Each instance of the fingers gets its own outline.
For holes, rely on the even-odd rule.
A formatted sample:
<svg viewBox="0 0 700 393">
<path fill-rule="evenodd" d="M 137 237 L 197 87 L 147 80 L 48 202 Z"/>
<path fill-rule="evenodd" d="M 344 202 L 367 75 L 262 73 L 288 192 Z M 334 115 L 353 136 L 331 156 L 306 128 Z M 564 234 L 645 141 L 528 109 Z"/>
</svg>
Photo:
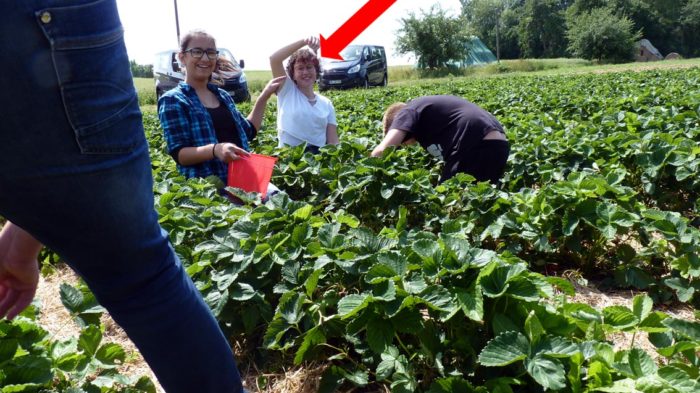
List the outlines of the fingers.
<svg viewBox="0 0 700 393">
<path fill-rule="evenodd" d="M 11 320 L 21 313 L 25 308 L 31 304 L 35 294 L 35 290 L 17 290 L 9 288 L 4 288 L 3 295 L 0 299 L 0 319 L 5 317 L 9 320 Z"/>
<path fill-rule="evenodd" d="M 269 94 L 276 93 L 280 87 L 280 86 L 285 80 L 287 76 L 285 75 L 274 78 L 268 82 L 264 90 L 266 90 Z"/>
<path fill-rule="evenodd" d="M 284 75 L 272 79 L 269 83 L 273 84 L 277 84 L 277 85 L 281 82 L 285 80 L 287 77 L 288 76 Z"/>
<path fill-rule="evenodd" d="M 3 295 L 0 299 L 0 319 L 6 316 L 8 320 L 13 318 L 16 314 L 12 314 L 8 311 L 12 311 L 14 313 L 16 308 L 15 305 L 18 298 L 18 294 L 16 290 L 4 286 Z"/>
<path fill-rule="evenodd" d="M 250 156 L 250 153 L 243 149 L 239 147 L 234 144 L 230 144 L 233 146 L 235 152 L 238 156 L 242 156 L 245 157 Z"/>
<path fill-rule="evenodd" d="M 35 295 L 35 291 L 23 291 L 18 294 L 16 299 L 13 305 L 9 310 L 6 315 L 8 320 L 12 319 L 21 313 L 24 309 L 30 305 Z"/>
<path fill-rule="evenodd" d="M 8 287 L 0 283 L 0 320 L 4 317 L 10 307 L 12 300 L 13 295 Z"/>
<path fill-rule="evenodd" d="M 306 46 L 307 44 L 312 50 L 317 51 L 320 47 L 320 41 L 319 37 L 315 36 L 311 36 L 305 39 Z"/>
<path fill-rule="evenodd" d="M 250 156 L 250 153 L 236 145 L 232 143 L 223 143 L 221 149 L 221 160 L 225 162 L 229 162 Z"/>
</svg>

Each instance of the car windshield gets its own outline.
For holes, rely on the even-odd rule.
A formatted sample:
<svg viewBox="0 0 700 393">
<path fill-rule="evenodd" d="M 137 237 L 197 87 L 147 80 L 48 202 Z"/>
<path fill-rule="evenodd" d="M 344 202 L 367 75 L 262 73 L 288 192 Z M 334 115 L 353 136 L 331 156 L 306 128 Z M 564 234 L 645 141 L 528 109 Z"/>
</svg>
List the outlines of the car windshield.
<svg viewBox="0 0 700 393">
<path fill-rule="evenodd" d="M 218 48 L 219 52 L 219 56 L 224 58 L 230 61 L 235 65 L 238 66 L 238 63 L 235 58 L 231 53 L 231 52 L 224 48 Z"/>
<path fill-rule="evenodd" d="M 358 45 L 351 45 L 347 47 L 346 47 L 340 54 L 346 61 L 355 60 L 360 58 L 361 56 L 363 47 Z"/>
</svg>

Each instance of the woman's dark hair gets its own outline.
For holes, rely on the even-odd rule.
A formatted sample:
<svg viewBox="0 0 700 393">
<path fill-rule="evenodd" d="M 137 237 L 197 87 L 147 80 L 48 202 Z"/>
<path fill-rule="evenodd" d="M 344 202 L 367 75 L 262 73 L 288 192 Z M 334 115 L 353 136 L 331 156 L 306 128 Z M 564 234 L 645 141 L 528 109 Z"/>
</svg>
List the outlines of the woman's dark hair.
<svg viewBox="0 0 700 393">
<path fill-rule="evenodd" d="M 203 36 L 211 39 L 216 46 L 216 42 L 215 38 L 205 31 L 201 29 L 195 29 L 188 32 L 181 38 L 180 45 L 180 52 L 184 54 L 184 51 L 188 49 L 189 42 L 196 36 Z"/>
<path fill-rule="evenodd" d="M 286 70 L 289 77 L 294 81 L 294 67 L 297 62 L 304 63 L 308 63 L 313 64 L 317 75 L 320 75 L 320 64 L 317 56 L 311 51 L 308 49 L 304 48 L 296 51 L 291 55 L 287 64 Z"/>
</svg>

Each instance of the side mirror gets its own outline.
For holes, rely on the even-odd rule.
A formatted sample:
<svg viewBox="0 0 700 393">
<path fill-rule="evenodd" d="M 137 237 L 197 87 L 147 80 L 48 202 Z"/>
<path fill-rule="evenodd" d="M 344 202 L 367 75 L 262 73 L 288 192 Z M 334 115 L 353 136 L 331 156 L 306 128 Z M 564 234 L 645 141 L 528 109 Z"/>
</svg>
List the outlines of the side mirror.
<svg viewBox="0 0 700 393">
<path fill-rule="evenodd" d="M 245 63 L 243 59 L 239 60 L 239 65 L 242 70 L 245 66 Z"/>
</svg>

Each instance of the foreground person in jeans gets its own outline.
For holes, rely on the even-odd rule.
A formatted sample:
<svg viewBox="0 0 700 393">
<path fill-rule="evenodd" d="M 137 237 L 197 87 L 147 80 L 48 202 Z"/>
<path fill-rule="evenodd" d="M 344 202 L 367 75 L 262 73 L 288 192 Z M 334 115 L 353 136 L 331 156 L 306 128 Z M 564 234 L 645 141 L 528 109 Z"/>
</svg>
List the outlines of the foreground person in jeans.
<svg viewBox="0 0 700 393">
<path fill-rule="evenodd" d="M 8 220 L 0 235 L 0 317 L 13 318 L 31 302 L 38 280 L 37 255 L 43 244 L 59 254 L 86 282 L 101 303 L 137 346 L 167 392 L 242 392 L 242 386 L 231 349 L 213 316 L 181 265 L 160 226 L 154 207 L 150 162 L 136 94 L 131 75 L 115 0 L 23 0 L 5 2 L 0 18 L 0 57 L 2 64 L 0 103 L 0 215 Z"/>
</svg>

